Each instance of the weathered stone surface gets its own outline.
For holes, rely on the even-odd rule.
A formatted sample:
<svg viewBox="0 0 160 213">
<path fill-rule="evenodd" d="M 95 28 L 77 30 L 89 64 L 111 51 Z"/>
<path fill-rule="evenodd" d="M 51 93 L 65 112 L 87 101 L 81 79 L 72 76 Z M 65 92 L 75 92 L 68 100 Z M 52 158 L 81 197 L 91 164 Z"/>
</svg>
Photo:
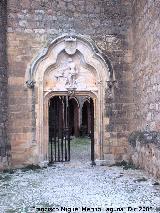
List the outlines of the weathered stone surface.
<svg viewBox="0 0 160 213">
<path fill-rule="evenodd" d="M 148 128 L 152 131 L 160 131 L 160 117 L 159 113 L 160 107 L 160 65 L 159 61 L 160 51 L 160 41 L 159 43 L 160 27 L 160 4 L 158 0 L 154 1 L 139 0 L 131 1 L 95 0 L 91 1 L 84 0 L 76 1 L 66 0 L 54 1 L 46 0 L 42 1 L 36 0 L 35 1 L 27 0 L 20 1 L 16 0 L 2 0 L 0 3 L 0 144 L 3 144 L 3 156 L 6 152 L 5 145 L 7 141 L 7 105 L 9 101 L 9 125 L 8 130 L 9 136 L 9 140 L 12 146 L 12 157 L 14 165 L 26 162 L 37 161 L 33 156 L 38 149 L 32 147 L 34 118 L 38 119 L 35 112 L 38 107 L 38 92 L 36 89 L 34 96 L 31 89 L 26 88 L 25 83 L 25 73 L 42 48 L 45 47 L 58 36 L 68 33 L 86 36 L 94 41 L 101 51 L 109 67 L 113 72 L 110 77 L 111 79 L 105 92 L 104 131 L 104 139 L 103 156 L 113 155 L 116 160 L 122 160 L 128 145 L 127 140 L 128 136 L 132 131 L 141 130 Z M 8 58 L 8 76 L 7 75 L 7 56 Z M 6 44 L 6 27 L 7 29 L 7 47 Z M 7 1 L 8 2 L 7 13 L 6 11 Z M 9 78 L 7 89 L 7 77 Z M 7 99 L 7 91 L 9 96 Z"/>
<path fill-rule="evenodd" d="M 123 140 L 126 147 L 127 138 L 129 131 L 129 119 L 132 101 L 129 87 L 131 78 L 130 52 L 129 35 L 131 31 L 131 6 L 130 1 L 114 1 L 110 0 L 104 1 L 99 0 L 89 1 L 81 0 L 83 1 L 37 1 L 39 0 L 32 1 L 28 0 L 26 1 L 10 0 L 8 6 L 8 50 L 9 72 L 9 136 L 13 150 L 16 143 L 16 150 L 18 150 L 18 142 L 31 145 L 32 137 L 28 138 L 26 135 L 32 132 L 32 104 L 31 91 L 25 90 L 25 74 L 26 70 L 42 48 L 56 37 L 65 33 L 73 33 L 87 36 L 94 40 L 94 41 L 103 52 L 103 54 L 108 56 L 114 71 L 116 80 L 118 80 L 118 87 L 112 88 L 113 98 L 111 102 L 106 98 L 106 106 L 110 104 L 110 108 L 115 114 L 111 116 L 105 116 L 115 135 L 110 135 L 111 129 L 106 128 L 106 136 L 105 143 L 110 146 L 109 141 L 113 142 L 115 146 L 120 147 Z M 119 151 L 122 156 L 126 148 L 118 149 L 120 148 L 109 149 L 116 155 Z M 19 152 L 24 153 L 24 147 L 19 145 Z M 16 152 L 14 150 L 13 155 L 14 162 L 16 162 Z M 26 155 L 22 155 L 21 162 L 26 160 Z M 13 135 L 16 134 L 16 142 L 14 142 Z M 32 155 L 32 147 L 29 154 Z M 123 107 L 119 108 L 122 103 Z M 121 134 L 125 132 L 125 136 Z"/>
<path fill-rule="evenodd" d="M 7 108 L 8 104 L 7 95 L 7 58 L 6 54 L 7 50 L 6 41 L 6 30 L 7 16 L 6 12 L 7 6 L 7 1 L 3 0 L 1 1 L 0 2 L 0 169 L 3 165 L 5 166 L 7 165 L 8 157 L 9 154 L 8 151 L 9 146 L 6 144 L 8 144 L 7 131 Z"/>
<path fill-rule="evenodd" d="M 160 178 L 160 145 L 152 143 L 142 143 L 142 141 L 138 141 L 138 139 L 135 144 L 135 146 L 129 146 L 129 151 L 128 153 L 130 157 L 130 160 L 138 167 L 144 169 L 155 177 L 158 178 Z"/>
<path fill-rule="evenodd" d="M 155 176 L 160 178 L 160 171 L 159 164 L 160 154 L 159 145 L 156 144 L 159 142 L 159 135 L 155 138 L 151 137 L 155 134 L 149 134 L 147 139 L 145 135 L 148 131 L 149 132 L 155 133 L 156 131 L 160 131 L 160 125 L 159 106 L 160 100 L 159 96 L 160 78 L 160 64 L 159 60 L 160 52 L 160 44 L 159 40 L 160 30 L 160 12 L 160 6 L 159 1 L 140 1 L 136 0 L 132 2 L 133 18 L 132 16 L 133 24 L 133 60 L 132 64 L 133 78 L 133 98 L 134 104 L 132 109 L 133 111 L 132 129 L 138 131 L 132 133 L 132 137 L 137 135 L 136 139 L 130 148 L 131 158 L 134 163 L 142 168 L 143 168 Z"/>
<path fill-rule="evenodd" d="M 159 14 L 160 6 L 159 1 L 140 1 L 135 0 L 132 6 L 133 8 L 133 66 L 133 91 L 135 107 L 133 112 L 134 116 L 133 128 L 139 130 L 145 129 L 147 124 L 151 131 L 153 130 L 160 131 L 159 123 L 160 125 L 159 109 L 159 105 L 160 101 L 159 96 L 160 78 L 160 64 L 159 60 L 160 52 L 160 44 L 159 40 L 160 30 L 160 12 Z"/>
</svg>

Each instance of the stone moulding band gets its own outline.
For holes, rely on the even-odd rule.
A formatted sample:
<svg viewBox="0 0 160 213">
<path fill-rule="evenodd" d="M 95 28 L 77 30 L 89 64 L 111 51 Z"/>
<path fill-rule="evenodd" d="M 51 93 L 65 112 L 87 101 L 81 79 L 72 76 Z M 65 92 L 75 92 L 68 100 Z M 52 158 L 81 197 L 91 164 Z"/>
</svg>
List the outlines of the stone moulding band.
<svg viewBox="0 0 160 213">
<path fill-rule="evenodd" d="M 73 35 L 67 34 L 60 36 L 55 39 L 51 42 L 47 44 L 47 46 L 42 49 L 37 56 L 29 66 L 27 69 L 25 79 L 26 77 L 26 83 L 28 87 L 28 83 L 33 81 L 34 82 L 33 78 L 34 74 L 34 72 L 38 63 L 48 54 L 50 47 L 54 45 L 63 40 L 68 41 L 70 42 L 72 38 L 72 41 L 79 39 L 83 41 L 89 45 L 92 49 L 95 56 L 96 54 L 96 57 L 99 57 L 106 65 L 108 67 L 109 73 L 110 78 L 112 79 L 114 78 L 113 69 L 112 65 L 108 57 L 102 53 L 102 52 L 96 45 L 92 39 L 82 35 Z M 30 85 L 29 83 L 29 86 L 31 89 Z"/>
</svg>

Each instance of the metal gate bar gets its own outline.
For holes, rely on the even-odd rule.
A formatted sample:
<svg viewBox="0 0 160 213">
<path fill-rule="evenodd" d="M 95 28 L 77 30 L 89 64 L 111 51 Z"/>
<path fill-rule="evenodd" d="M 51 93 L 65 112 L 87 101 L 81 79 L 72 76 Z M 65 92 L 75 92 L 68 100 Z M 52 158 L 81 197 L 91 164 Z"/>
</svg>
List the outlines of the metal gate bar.
<svg viewBox="0 0 160 213">
<path fill-rule="evenodd" d="M 54 97 L 50 104 L 50 116 L 52 116 L 50 123 L 49 122 L 50 128 L 49 136 L 50 144 L 50 163 L 57 162 L 71 161 L 70 160 L 70 129 L 68 125 L 69 123 L 68 118 L 69 120 L 68 112 L 69 108 L 68 103 L 68 97 L 66 96 L 58 96 Z"/>
<path fill-rule="evenodd" d="M 96 165 L 95 163 L 94 154 L 94 150 L 95 152 L 94 147 L 94 104 L 92 99 L 90 97 L 90 111 L 91 125 L 91 165 Z"/>
</svg>

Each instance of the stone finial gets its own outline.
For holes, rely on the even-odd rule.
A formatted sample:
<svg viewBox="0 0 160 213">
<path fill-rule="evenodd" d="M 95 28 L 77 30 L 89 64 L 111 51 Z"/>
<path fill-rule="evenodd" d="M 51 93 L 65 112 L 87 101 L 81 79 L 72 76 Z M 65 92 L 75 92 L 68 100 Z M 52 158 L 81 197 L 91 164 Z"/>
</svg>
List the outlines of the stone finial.
<svg viewBox="0 0 160 213">
<path fill-rule="evenodd" d="M 116 80 L 108 80 L 110 81 L 106 81 L 107 85 L 106 93 L 106 97 L 111 100 L 114 98 L 114 89 L 115 87 L 118 88 L 118 85 Z"/>
<path fill-rule="evenodd" d="M 116 87 L 118 87 L 118 83 L 117 80 L 111 80 L 107 81 L 107 83 L 108 88 L 110 88 L 110 89 L 114 87 L 118 88 Z"/>
<path fill-rule="evenodd" d="M 28 88 L 34 88 L 35 83 L 36 82 L 32 80 L 28 80 L 27 82 L 26 80 L 26 84 Z"/>
</svg>

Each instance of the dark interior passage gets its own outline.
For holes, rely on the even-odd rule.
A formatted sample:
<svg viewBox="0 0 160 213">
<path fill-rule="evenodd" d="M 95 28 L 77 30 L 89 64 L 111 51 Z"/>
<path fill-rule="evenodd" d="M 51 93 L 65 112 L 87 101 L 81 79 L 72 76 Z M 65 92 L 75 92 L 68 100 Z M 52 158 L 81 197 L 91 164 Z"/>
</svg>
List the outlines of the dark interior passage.
<svg viewBox="0 0 160 213">
<path fill-rule="evenodd" d="M 70 161 L 70 132 L 68 118 L 68 97 L 64 96 L 56 96 L 50 99 L 49 108 L 49 160 L 51 163 L 56 162 Z"/>
<path fill-rule="evenodd" d="M 78 102 L 74 99 L 76 98 L 70 98 L 69 101 L 69 126 L 71 129 L 71 135 L 77 137 L 79 136 L 79 109 Z"/>
<path fill-rule="evenodd" d="M 83 132 L 82 133 L 82 134 L 87 135 L 89 136 L 91 132 L 91 114 L 90 105 L 91 103 L 87 100 L 86 100 L 83 105 L 82 110 L 82 125 L 81 127 Z"/>
<path fill-rule="evenodd" d="M 73 156 L 73 159 L 75 160 L 85 161 L 85 159 L 89 161 L 91 155 L 91 160 L 94 161 L 94 107 L 92 99 L 87 100 L 82 104 L 81 102 L 81 108 L 78 101 L 75 97 L 61 96 L 55 96 L 50 99 L 49 106 L 49 160 L 52 164 L 52 162 L 57 162 L 70 161 L 70 157 Z M 81 138 L 78 137 L 81 136 Z"/>
<path fill-rule="evenodd" d="M 51 98 L 49 108 L 49 138 L 52 138 L 54 135 L 54 131 L 57 131 L 60 136 L 62 134 L 63 124 L 63 119 L 64 121 L 63 114 L 63 102 L 62 97 L 58 96 L 54 96 L 56 97 Z"/>
</svg>

